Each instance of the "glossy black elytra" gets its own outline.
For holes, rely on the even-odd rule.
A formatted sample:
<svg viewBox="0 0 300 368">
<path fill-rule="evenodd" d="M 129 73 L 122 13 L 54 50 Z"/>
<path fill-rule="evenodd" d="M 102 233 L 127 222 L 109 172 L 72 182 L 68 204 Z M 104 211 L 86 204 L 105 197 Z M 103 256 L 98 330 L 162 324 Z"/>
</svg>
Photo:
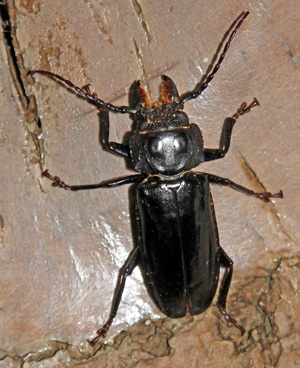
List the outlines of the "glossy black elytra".
<svg viewBox="0 0 300 368">
<path fill-rule="evenodd" d="M 248 14 L 246 11 L 241 16 L 230 36 L 218 61 L 211 72 L 202 83 L 191 92 L 185 94 L 180 97 L 172 80 L 166 76 L 162 76 L 160 101 L 152 104 L 145 90 L 137 80 L 132 87 L 132 106 L 117 106 L 106 103 L 90 92 L 89 85 L 80 88 L 59 75 L 44 70 L 35 70 L 30 74 L 39 73 L 53 77 L 66 84 L 101 110 L 131 114 L 136 128 L 132 130 L 129 145 L 109 141 L 109 126 L 108 113 L 103 128 L 104 145 L 112 152 L 131 159 L 134 167 L 138 174 L 105 181 L 91 185 L 67 185 L 58 176 L 53 177 L 46 169 L 42 175 L 53 181 L 52 186 L 74 191 L 101 188 L 109 188 L 127 184 L 136 183 L 135 213 L 138 230 L 138 241 L 121 269 L 109 317 L 105 324 L 97 331 L 97 336 L 89 342 L 94 345 L 100 337 L 105 337 L 119 306 L 126 279 L 137 265 L 140 266 L 146 286 L 153 301 L 164 314 L 172 318 L 182 318 L 187 312 L 193 315 L 200 314 L 210 306 L 215 295 L 218 283 L 220 266 L 225 268 L 217 301 L 217 305 L 229 325 L 237 327 L 242 334 L 246 331 L 226 311 L 226 302 L 233 271 L 233 263 L 219 244 L 218 232 L 213 202 L 209 187 L 210 183 L 228 186 L 245 194 L 261 199 L 266 202 L 271 198 L 283 198 L 282 190 L 276 194 L 266 193 L 256 193 L 227 179 L 206 173 L 190 171 L 203 162 L 223 158 L 228 151 L 233 127 L 238 117 L 250 111 L 253 106 L 260 105 L 256 99 L 248 106 L 244 102 L 231 118 L 225 119 L 218 149 L 204 149 L 202 134 L 197 125 L 190 123 L 188 117 L 182 110 L 186 102 L 197 97 L 203 92 L 214 77 L 222 62 L 233 38 Z"/>
</svg>

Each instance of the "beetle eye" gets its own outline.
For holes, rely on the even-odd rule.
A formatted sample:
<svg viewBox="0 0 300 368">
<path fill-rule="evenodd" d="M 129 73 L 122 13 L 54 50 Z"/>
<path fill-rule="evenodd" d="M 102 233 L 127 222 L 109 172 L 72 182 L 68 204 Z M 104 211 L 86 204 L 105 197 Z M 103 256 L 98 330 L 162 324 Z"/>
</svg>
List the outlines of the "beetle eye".
<svg viewBox="0 0 300 368">
<path fill-rule="evenodd" d="M 145 119 L 144 122 L 143 120 L 140 124 L 139 122 L 138 130 L 141 131 L 147 129 L 148 123 Z"/>
<path fill-rule="evenodd" d="M 179 122 L 180 120 L 180 125 L 186 126 L 184 125 L 189 125 L 189 120 L 187 115 L 182 111 L 178 111 L 176 114 L 176 118 L 177 118 Z"/>
</svg>

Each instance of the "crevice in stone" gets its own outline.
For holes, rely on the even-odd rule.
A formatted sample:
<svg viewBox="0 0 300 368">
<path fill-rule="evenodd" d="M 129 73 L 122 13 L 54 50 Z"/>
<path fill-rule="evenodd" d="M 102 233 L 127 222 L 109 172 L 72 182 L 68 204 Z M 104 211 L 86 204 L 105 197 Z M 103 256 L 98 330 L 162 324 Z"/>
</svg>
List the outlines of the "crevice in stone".
<svg viewBox="0 0 300 368">
<path fill-rule="evenodd" d="M 27 83 L 26 78 L 28 78 L 28 72 L 24 66 L 23 59 L 17 39 L 16 33 L 15 18 L 16 17 L 14 3 L 13 1 L 0 3 L 0 12 L 2 29 L 9 67 L 13 82 L 17 92 L 19 100 L 21 104 L 24 116 L 25 125 L 29 133 L 32 137 L 36 148 L 35 152 L 41 171 L 42 169 L 44 148 L 42 139 L 40 137 L 42 130 L 42 124 L 37 112 L 37 108 L 35 99 L 33 95 L 27 95 L 26 88 Z"/>
<path fill-rule="evenodd" d="M 26 95 L 24 86 L 23 81 L 21 77 L 21 71 L 18 64 L 20 61 L 20 54 L 17 59 L 15 50 L 14 41 L 15 35 L 16 37 L 16 32 L 15 28 L 12 24 L 10 18 L 12 13 L 9 9 L 8 4 L 2 3 L 0 7 L 1 20 L 6 49 L 9 61 L 9 65 L 12 76 L 17 90 L 19 95 L 20 100 L 24 109 L 28 107 L 29 103 L 29 99 Z"/>
<path fill-rule="evenodd" d="M 2 215 L 0 215 L 0 246 L 3 246 L 4 228 L 5 230 L 4 224 L 4 220 Z"/>
<path fill-rule="evenodd" d="M 142 71 L 142 83 L 145 84 L 147 91 L 150 97 L 150 99 L 152 99 L 150 87 L 148 78 L 145 67 L 143 59 L 141 50 L 138 46 L 136 41 L 134 37 L 133 40 L 136 54 L 140 68 Z"/>
<path fill-rule="evenodd" d="M 258 191 L 262 191 L 260 190 L 266 191 L 265 187 L 259 178 L 255 171 L 247 160 L 246 158 L 240 150 L 236 147 L 235 146 L 235 150 L 238 159 L 242 168 L 242 169 L 246 176 L 249 181 L 250 182 L 254 184 Z"/>
<path fill-rule="evenodd" d="M 271 218 L 273 228 L 276 229 L 277 234 L 282 238 L 284 242 L 288 243 L 297 244 L 297 241 L 291 237 L 291 236 L 285 228 L 281 220 L 280 215 L 276 208 L 276 204 L 271 201 L 265 206 L 266 210 L 267 208 Z M 254 186 L 258 192 L 260 191 L 267 192 L 265 186 L 258 176 L 256 172 L 239 149 L 235 146 L 235 151 L 237 158 L 240 163 L 241 167 L 247 178 Z M 277 200 L 282 200 L 281 198 Z"/>
<path fill-rule="evenodd" d="M 263 290 L 256 295 L 258 296 L 248 300 L 249 306 L 245 308 L 250 310 L 255 308 L 255 314 L 251 315 L 258 320 L 253 320 L 253 326 L 247 332 L 240 343 L 234 341 L 235 350 L 237 355 L 242 355 L 246 356 L 258 349 L 265 361 L 266 366 L 276 367 L 280 360 L 283 350 L 279 334 L 280 330 L 275 321 L 277 308 L 282 301 L 282 295 L 285 291 L 280 288 L 280 280 L 282 277 L 280 274 L 280 268 L 284 262 L 288 262 L 294 257 L 288 258 L 278 256 L 276 263 L 273 267 L 266 270 L 267 275 L 260 277 L 252 277 L 248 279 L 243 286 L 242 290 L 248 292 L 257 288 L 261 283 Z M 222 329 L 220 332 L 224 340 L 232 341 L 227 331 Z"/>
<path fill-rule="evenodd" d="M 132 0 L 133 7 L 137 15 L 138 19 L 141 24 L 146 36 L 147 41 L 150 45 L 151 44 L 152 38 L 150 34 L 148 26 L 145 19 L 146 19 L 142 9 L 141 6 L 137 0 Z"/>
<path fill-rule="evenodd" d="M 126 363 L 128 367 L 134 367 L 138 362 L 142 361 L 153 360 L 170 354 L 171 349 L 169 341 L 172 336 L 171 327 L 168 323 L 164 325 L 164 320 L 158 320 L 147 325 L 142 321 L 133 326 L 128 328 L 128 331 L 122 331 L 115 337 L 113 342 L 107 344 L 103 342 L 99 342 L 93 348 L 88 342 L 74 345 L 69 343 L 56 340 L 52 340 L 47 344 L 45 349 L 36 349 L 21 355 L 17 355 L 9 352 L 3 352 L 0 360 L 9 359 L 17 363 L 20 368 L 26 364 L 35 363 L 46 361 L 50 364 L 55 361 L 55 355 L 61 352 L 65 352 L 66 358 L 71 362 L 88 362 L 92 360 L 98 360 L 117 361 L 122 360 Z M 133 359 L 130 351 L 140 352 Z"/>
</svg>

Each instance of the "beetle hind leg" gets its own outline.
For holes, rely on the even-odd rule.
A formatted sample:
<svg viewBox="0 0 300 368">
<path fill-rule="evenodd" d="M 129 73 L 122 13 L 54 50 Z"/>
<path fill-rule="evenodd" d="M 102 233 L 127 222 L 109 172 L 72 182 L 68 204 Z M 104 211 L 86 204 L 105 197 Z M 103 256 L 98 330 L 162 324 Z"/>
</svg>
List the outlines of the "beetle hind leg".
<svg viewBox="0 0 300 368">
<path fill-rule="evenodd" d="M 236 320 L 229 315 L 226 310 L 226 302 L 231 282 L 233 271 L 233 262 L 228 256 L 222 248 L 220 248 L 220 261 L 221 265 L 225 268 L 225 272 L 222 279 L 221 284 L 219 295 L 217 302 L 217 306 L 224 317 L 227 323 L 230 327 L 235 326 L 240 332 L 242 336 L 245 332 L 245 329 L 240 325 L 238 324 Z"/>
<path fill-rule="evenodd" d="M 116 316 L 119 305 L 121 301 L 122 293 L 123 293 L 127 276 L 130 276 L 134 269 L 137 265 L 139 260 L 139 248 L 137 247 L 132 250 L 132 251 L 123 266 L 120 270 L 116 288 L 110 313 L 109 317 L 105 324 L 101 328 L 97 330 L 97 336 L 91 340 L 87 340 L 93 347 L 96 343 L 101 337 L 105 337 L 112 323 L 115 316 Z"/>
</svg>

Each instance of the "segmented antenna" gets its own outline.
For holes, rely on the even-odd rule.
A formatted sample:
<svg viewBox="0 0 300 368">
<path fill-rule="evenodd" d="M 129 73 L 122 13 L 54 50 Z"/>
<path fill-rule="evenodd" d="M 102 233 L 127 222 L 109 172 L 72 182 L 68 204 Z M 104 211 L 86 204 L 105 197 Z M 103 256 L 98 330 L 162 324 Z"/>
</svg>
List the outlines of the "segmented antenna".
<svg viewBox="0 0 300 368">
<path fill-rule="evenodd" d="M 226 54 L 232 41 L 236 34 L 238 30 L 247 16 L 249 15 L 249 11 L 243 13 L 242 18 L 241 18 L 232 32 L 227 42 L 224 47 L 222 54 L 221 54 L 217 63 L 214 67 L 212 72 L 208 75 L 205 81 L 197 88 L 193 91 L 189 93 L 184 95 L 179 101 L 180 104 L 183 104 L 188 101 L 196 98 L 206 89 L 208 85 L 212 80 L 219 69 L 220 66 L 223 61 Z"/>
<path fill-rule="evenodd" d="M 104 102 L 104 101 L 98 98 L 95 94 L 91 94 L 89 90 L 85 88 L 81 88 L 75 85 L 70 81 L 59 75 L 48 71 L 42 70 L 34 70 L 29 73 L 33 75 L 37 73 L 49 76 L 62 82 L 72 89 L 77 93 L 83 97 L 97 106 L 101 107 L 114 112 L 124 114 L 126 113 L 131 114 L 137 114 L 138 110 L 134 108 L 127 106 L 116 106 L 112 104 Z M 230 36 L 224 47 L 222 54 L 220 56 L 218 61 L 214 67 L 212 72 L 208 75 L 205 81 L 197 88 L 193 91 L 184 95 L 177 104 L 182 105 L 189 100 L 197 98 L 207 87 L 210 82 L 212 81 L 220 66 L 223 61 L 232 41 L 241 25 L 249 14 L 249 11 L 243 13 L 241 18 L 230 35 Z"/>
<path fill-rule="evenodd" d="M 29 74 L 33 75 L 37 73 L 46 75 L 56 79 L 62 82 L 79 94 L 89 101 L 96 105 L 114 112 L 123 114 L 127 113 L 129 114 L 133 114 L 137 113 L 137 110 L 128 106 L 116 106 L 112 104 L 104 102 L 104 101 L 98 98 L 94 95 L 90 93 L 89 93 L 87 89 L 81 88 L 75 85 L 70 81 L 57 74 L 48 71 L 42 70 L 34 70 L 29 72 L 31 73 Z"/>
</svg>

